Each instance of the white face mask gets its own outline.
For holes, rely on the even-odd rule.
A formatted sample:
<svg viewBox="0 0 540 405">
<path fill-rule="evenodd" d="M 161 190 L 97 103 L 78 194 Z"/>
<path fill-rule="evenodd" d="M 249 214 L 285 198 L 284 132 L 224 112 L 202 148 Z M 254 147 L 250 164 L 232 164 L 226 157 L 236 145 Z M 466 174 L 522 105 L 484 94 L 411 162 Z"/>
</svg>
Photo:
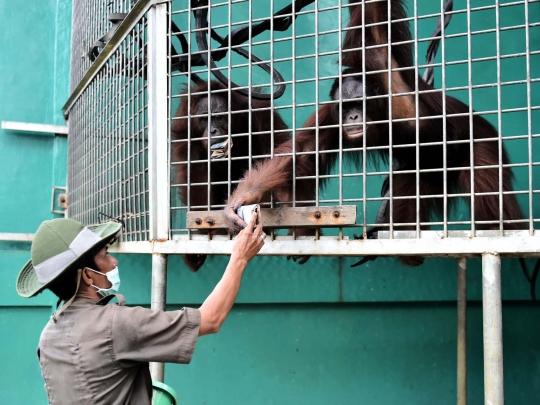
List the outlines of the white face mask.
<svg viewBox="0 0 540 405">
<path fill-rule="evenodd" d="M 92 284 L 90 285 L 96 289 L 98 294 L 99 294 L 103 297 L 118 293 L 120 286 L 120 279 L 118 267 L 116 267 L 108 272 L 107 273 L 103 273 L 87 267 L 90 270 L 96 273 L 106 276 L 111 283 L 113 285 L 109 288 L 100 288 Z"/>
</svg>

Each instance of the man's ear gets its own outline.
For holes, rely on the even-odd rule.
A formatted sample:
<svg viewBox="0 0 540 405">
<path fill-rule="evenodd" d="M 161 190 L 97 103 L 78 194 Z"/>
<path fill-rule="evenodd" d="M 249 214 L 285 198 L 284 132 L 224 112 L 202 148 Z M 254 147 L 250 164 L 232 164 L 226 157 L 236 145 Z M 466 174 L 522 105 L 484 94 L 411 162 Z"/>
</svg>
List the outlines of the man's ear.
<svg viewBox="0 0 540 405">
<path fill-rule="evenodd" d="M 85 268 L 82 268 L 81 279 L 81 281 L 85 282 L 88 286 L 89 285 L 93 284 L 93 280 L 90 274 L 91 273 L 86 266 Z"/>
</svg>

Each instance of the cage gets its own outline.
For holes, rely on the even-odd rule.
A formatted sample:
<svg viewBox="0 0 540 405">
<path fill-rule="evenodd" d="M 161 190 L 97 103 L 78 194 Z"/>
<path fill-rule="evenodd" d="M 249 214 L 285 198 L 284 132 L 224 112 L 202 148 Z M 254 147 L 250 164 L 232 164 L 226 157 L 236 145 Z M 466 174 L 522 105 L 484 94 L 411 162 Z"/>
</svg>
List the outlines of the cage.
<svg viewBox="0 0 540 405">
<path fill-rule="evenodd" d="M 538 257 L 538 169 L 540 85 L 540 12 L 535 1 L 464 1 L 391 0 L 353 1 L 309 0 L 256 2 L 242 1 L 137 1 L 75 3 L 74 16 L 72 94 L 64 109 L 69 119 L 68 216 L 87 223 L 98 221 L 100 213 L 124 221 L 126 231 L 118 251 L 154 253 L 157 285 L 163 282 L 167 254 L 185 254 L 195 268 L 203 255 L 231 253 L 230 218 L 239 205 L 261 203 L 261 218 L 271 230 L 261 254 L 302 257 L 316 255 L 364 257 L 366 261 L 382 255 L 398 256 L 408 264 L 420 264 L 423 257 L 483 257 L 484 281 L 486 395 L 498 404 L 502 398 L 500 276 L 500 256 Z M 86 17 L 90 11 L 97 17 L 89 24 Z"/>
</svg>

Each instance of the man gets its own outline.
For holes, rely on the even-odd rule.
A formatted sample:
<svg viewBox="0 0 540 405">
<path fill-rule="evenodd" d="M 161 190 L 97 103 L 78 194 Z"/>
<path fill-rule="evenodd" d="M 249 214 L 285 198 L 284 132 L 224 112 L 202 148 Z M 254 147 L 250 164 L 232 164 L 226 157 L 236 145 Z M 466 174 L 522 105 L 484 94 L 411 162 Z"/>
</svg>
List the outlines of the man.
<svg viewBox="0 0 540 405">
<path fill-rule="evenodd" d="M 31 259 L 22 269 L 17 280 L 17 292 L 24 297 L 32 297 L 46 289 L 53 291 L 65 304 L 53 314 L 42 332 L 37 352 L 50 404 L 104 404 L 150 404 L 152 387 L 148 361 L 190 363 L 198 336 L 217 333 L 230 311 L 238 293 L 244 268 L 263 246 L 265 235 L 260 222 L 255 228 L 256 215 L 245 230 L 241 231 L 235 239 L 230 260 L 221 280 L 199 309 L 189 308 L 168 312 L 137 307 L 125 307 L 123 296 L 117 294 L 120 282 L 116 259 L 107 252 L 107 245 L 117 239 L 121 230 L 121 224 L 113 222 L 85 227 L 82 223 L 71 219 L 57 219 L 43 222 L 36 233 L 31 249 Z M 120 305 L 107 304 L 116 295 Z"/>
</svg>

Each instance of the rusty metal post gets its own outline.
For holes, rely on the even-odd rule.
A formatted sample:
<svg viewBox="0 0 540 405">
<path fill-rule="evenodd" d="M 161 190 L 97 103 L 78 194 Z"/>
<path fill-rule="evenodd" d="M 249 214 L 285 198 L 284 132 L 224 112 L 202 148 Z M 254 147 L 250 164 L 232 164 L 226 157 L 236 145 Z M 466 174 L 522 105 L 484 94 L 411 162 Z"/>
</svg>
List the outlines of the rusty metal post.
<svg viewBox="0 0 540 405">
<path fill-rule="evenodd" d="M 457 307 L 458 323 L 457 346 L 457 405 L 467 405 L 467 325 L 467 263 L 465 258 L 461 258 L 457 260 L 458 265 L 457 272 L 457 279 L 458 283 L 457 288 Z"/>
</svg>

